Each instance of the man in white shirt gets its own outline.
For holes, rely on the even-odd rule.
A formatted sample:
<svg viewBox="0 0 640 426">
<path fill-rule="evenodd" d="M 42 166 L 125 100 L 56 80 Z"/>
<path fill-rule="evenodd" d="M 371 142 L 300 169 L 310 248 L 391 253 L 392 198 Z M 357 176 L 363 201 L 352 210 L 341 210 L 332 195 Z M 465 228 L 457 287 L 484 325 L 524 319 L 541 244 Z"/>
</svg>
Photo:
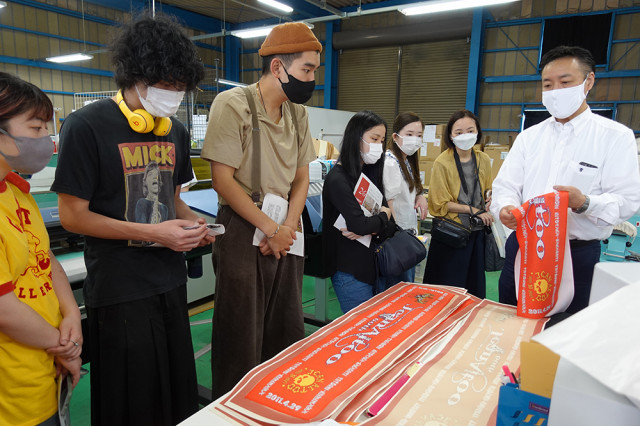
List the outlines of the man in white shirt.
<svg viewBox="0 0 640 426">
<path fill-rule="evenodd" d="M 546 53 L 540 63 L 542 82 L 542 102 L 552 116 L 541 123 L 524 130 L 516 139 L 493 184 L 492 212 L 508 228 L 515 229 L 517 222 L 511 211 L 529 199 L 555 190 L 568 191 L 570 211 L 568 215 L 567 230 L 570 241 L 574 278 L 575 296 L 566 313 L 575 313 L 588 305 L 594 266 L 600 257 L 600 241 L 610 236 L 614 225 L 628 219 L 640 209 L 640 176 L 638 168 L 636 143 L 632 130 L 616 122 L 592 113 L 586 102 L 586 96 L 595 84 L 595 61 L 589 51 L 579 47 L 559 46 Z M 499 281 L 500 303 L 517 304 L 514 280 L 514 260 L 519 247 L 514 232 L 507 241 L 505 265 Z"/>
</svg>

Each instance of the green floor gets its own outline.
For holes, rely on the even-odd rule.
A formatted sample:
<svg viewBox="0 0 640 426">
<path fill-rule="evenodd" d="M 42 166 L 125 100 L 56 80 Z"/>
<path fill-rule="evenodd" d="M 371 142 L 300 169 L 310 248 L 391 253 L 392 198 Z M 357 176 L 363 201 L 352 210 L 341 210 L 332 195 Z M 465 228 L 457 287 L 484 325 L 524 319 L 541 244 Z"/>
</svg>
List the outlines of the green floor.
<svg viewBox="0 0 640 426">
<path fill-rule="evenodd" d="M 90 425 L 90 396 L 89 374 L 86 374 L 80 381 L 73 393 L 71 404 L 71 419 L 74 426 Z M 211 322 L 203 324 L 194 324 L 191 328 L 194 352 L 197 352 L 211 342 Z M 196 360 L 198 383 L 207 387 L 211 387 L 210 353 L 208 352 Z M 314 279 L 305 276 L 303 283 L 303 307 L 305 313 L 312 313 L 315 305 L 314 294 Z M 499 272 L 486 273 L 487 281 L 487 299 L 498 301 L 498 284 Z M 328 306 L 328 312 L 329 318 L 334 319 L 342 314 L 334 291 L 330 288 Z M 191 317 L 191 323 L 212 319 L 213 309 L 206 311 Z M 306 335 L 312 334 L 319 328 L 305 323 Z M 90 365 L 86 364 L 85 368 L 90 371 Z"/>
</svg>

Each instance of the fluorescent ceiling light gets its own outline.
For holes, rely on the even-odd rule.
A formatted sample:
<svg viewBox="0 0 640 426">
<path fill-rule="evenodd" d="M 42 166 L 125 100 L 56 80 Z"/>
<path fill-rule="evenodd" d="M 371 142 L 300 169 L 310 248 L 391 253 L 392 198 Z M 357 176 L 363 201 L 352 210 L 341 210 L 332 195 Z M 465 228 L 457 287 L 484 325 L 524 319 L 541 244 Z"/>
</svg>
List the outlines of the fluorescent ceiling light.
<svg viewBox="0 0 640 426">
<path fill-rule="evenodd" d="M 46 57 L 46 61 L 58 63 L 62 63 L 82 61 L 88 60 L 93 58 L 93 56 L 85 53 L 76 53 L 72 54 L 64 55 L 52 57 Z"/>
<path fill-rule="evenodd" d="M 282 3 L 275 0 L 258 0 L 259 2 L 269 6 L 283 11 L 287 13 L 291 13 L 293 10 L 293 8 L 287 5 Z"/>
<path fill-rule="evenodd" d="M 7 3 L 3 1 L 0 1 L 0 8 L 3 8 L 7 6 Z"/>
<path fill-rule="evenodd" d="M 408 16 L 447 11 L 468 8 L 488 6 L 512 2 L 517 0 L 443 0 L 439 1 L 434 1 L 411 6 L 412 7 L 399 8 L 399 11 Z"/>
<path fill-rule="evenodd" d="M 251 38 L 267 36 L 273 28 L 275 26 L 267 26 L 263 27 L 254 28 L 239 30 L 231 31 L 231 34 L 237 37 L 245 39 L 246 38 Z M 306 22 L 302 22 L 306 25 L 311 29 L 313 29 L 314 25 Z"/>
<path fill-rule="evenodd" d="M 223 79 L 218 78 L 217 81 L 218 83 L 228 85 L 230 86 L 243 87 L 247 86 L 247 84 L 239 82 Z"/>
<path fill-rule="evenodd" d="M 230 33 L 233 35 L 240 38 L 252 38 L 266 36 L 269 34 L 273 27 L 272 25 L 267 27 L 255 28 L 243 30 L 233 31 Z"/>
</svg>

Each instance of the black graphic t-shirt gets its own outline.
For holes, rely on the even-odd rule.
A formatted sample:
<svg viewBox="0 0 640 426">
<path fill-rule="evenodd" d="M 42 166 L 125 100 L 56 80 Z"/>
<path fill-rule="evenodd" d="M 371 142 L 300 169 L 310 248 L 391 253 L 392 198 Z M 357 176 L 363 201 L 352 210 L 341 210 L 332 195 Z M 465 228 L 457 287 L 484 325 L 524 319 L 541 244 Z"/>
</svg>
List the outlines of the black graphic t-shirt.
<svg viewBox="0 0 640 426">
<path fill-rule="evenodd" d="M 193 175 L 189 155 L 189 136 L 183 125 L 174 118 L 171 133 L 163 138 L 152 133 L 142 134 L 134 132 L 117 106 L 110 98 L 92 103 L 71 114 L 66 118 L 60 134 L 60 152 L 52 191 L 72 195 L 89 201 L 89 209 L 96 213 L 119 220 L 152 224 L 176 218 L 174 195 L 177 186 L 189 181 Z M 87 275 L 84 285 L 85 304 L 90 307 L 101 307 L 163 293 L 186 283 L 186 269 L 183 254 L 164 248 L 148 247 L 148 242 L 104 239 L 87 236 L 85 252 Z"/>
</svg>

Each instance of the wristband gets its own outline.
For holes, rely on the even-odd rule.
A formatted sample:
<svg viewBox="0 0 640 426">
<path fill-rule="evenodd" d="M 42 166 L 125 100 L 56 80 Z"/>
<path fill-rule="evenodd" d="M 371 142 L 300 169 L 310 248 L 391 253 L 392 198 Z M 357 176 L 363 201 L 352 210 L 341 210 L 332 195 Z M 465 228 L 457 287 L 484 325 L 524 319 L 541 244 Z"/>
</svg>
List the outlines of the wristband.
<svg viewBox="0 0 640 426">
<path fill-rule="evenodd" d="M 267 239 L 271 239 L 279 232 L 280 226 L 281 225 L 277 225 L 277 227 L 275 231 L 270 236 L 266 236 Z"/>
</svg>

